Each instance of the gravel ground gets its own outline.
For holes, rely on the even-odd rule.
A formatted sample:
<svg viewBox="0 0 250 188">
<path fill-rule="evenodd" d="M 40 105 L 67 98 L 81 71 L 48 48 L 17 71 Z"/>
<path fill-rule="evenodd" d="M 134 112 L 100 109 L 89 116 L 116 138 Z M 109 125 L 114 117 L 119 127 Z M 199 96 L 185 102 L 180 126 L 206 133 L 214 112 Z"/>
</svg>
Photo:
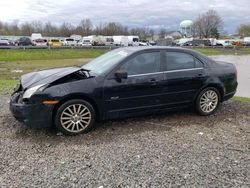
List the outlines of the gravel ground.
<svg viewBox="0 0 250 188">
<path fill-rule="evenodd" d="M 0 187 L 243 187 L 250 187 L 250 105 L 232 101 L 228 101 L 221 106 L 216 114 L 209 117 L 201 117 L 191 112 L 178 112 L 159 115 L 106 122 L 98 125 L 93 131 L 87 134 L 73 137 L 67 137 L 50 130 L 34 130 L 23 127 L 13 118 L 8 110 L 7 97 L 0 95 Z"/>
</svg>

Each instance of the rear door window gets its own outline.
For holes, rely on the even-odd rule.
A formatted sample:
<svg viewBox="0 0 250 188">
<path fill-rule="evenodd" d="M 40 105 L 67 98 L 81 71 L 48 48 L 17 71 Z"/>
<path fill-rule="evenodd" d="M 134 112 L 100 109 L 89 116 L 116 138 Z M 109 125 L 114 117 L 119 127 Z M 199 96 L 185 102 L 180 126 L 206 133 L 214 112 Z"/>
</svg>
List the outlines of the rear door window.
<svg viewBox="0 0 250 188">
<path fill-rule="evenodd" d="M 167 52 L 166 55 L 166 70 L 168 71 L 177 70 L 181 70 L 197 68 L 203 67 L 202 63 L 191 55 L 186 53 L 180 52 Z"/>
</svg>

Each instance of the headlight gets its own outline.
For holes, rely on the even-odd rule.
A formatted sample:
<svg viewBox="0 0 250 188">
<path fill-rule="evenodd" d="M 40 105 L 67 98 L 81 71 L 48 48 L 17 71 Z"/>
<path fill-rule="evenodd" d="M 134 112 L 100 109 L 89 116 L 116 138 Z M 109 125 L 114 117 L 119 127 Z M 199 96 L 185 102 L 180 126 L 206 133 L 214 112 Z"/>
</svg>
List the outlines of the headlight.
<svg viewBox="0 0 250 188">
<path fill-rule="evenodd" d="M 46 89 L 42 86 L 45 86 L 45 84 L 40 84 L 42 85 L 38 85 L 30 88 L 25 91 L 23 95 L 23 98 L 26 99 L 30 98 L 36 91 L 42 89 Z"/>
</svg>

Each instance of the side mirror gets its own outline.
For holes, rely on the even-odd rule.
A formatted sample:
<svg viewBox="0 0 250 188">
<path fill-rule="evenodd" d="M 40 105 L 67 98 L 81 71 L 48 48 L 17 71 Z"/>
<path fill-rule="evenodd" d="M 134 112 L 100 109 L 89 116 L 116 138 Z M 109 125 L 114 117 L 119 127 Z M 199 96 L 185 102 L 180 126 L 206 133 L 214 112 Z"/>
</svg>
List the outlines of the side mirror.
<svg viewBox="0 0 250 188">
<path fill-rule="evenodd" d="M 129 78 L 128 77 L 128 75 L 126 71 L 118 71 L 115 73 L 115 77 L 120 80 L 125 79 Z"/>
</svg>

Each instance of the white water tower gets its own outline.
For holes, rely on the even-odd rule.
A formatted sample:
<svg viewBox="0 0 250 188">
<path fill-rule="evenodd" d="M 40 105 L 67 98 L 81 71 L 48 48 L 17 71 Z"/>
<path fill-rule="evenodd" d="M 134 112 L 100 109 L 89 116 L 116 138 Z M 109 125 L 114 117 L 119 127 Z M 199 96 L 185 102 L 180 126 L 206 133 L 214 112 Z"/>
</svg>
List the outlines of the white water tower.
<svg viewBox="0 0 250 188">
<path fill-rule="evenodd" d="M 192 37 L 193 33 L 193 26 L 194 24 L 192 20 L 185 20 L 181 22 L 180 25 L 182 35 L 186 36 L 187 37 Z"/>
</svg>

